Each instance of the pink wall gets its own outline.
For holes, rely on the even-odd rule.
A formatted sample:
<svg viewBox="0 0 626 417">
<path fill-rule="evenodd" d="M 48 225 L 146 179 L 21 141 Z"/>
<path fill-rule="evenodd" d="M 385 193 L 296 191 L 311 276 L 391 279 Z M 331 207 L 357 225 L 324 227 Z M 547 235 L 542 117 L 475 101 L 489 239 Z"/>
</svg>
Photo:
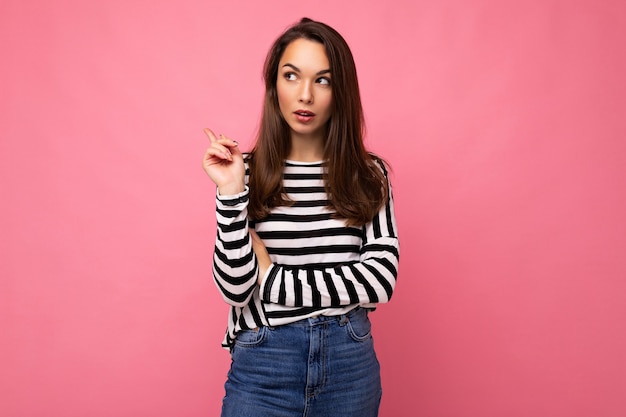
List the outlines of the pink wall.
<svg viewBox="0 0 626 417">
<path fill-rule="evenodd" d="M 402 248 L 400 279 L 394 300 L 374 314 L 376 342 L 383 367 L 384 392 L 381 417 L 626 416 L 626 179 L 626 82 L 626 9 L 620 1 L 384 1 L 251 2 L 110 0 L 105 2 L 3 0 L 0 6 L 0 179 L 0 415 L 8 417 L 60 416 L 69 417 L 193 417 L 217 415 L 229 356 L 219 347 L 227 312 L 210 278 L 210 258 L 214 236 L 213 188 L 199 165 L 206 143 L 201 130 L 205 125 L 250 144 L 260 112 L 262 59 L 271 42 L 284 27 L 305 15 L 336 25 L 352 46 L 359 68 L 369 130 L 369 146 L 392 161 Z"/>
</svg>

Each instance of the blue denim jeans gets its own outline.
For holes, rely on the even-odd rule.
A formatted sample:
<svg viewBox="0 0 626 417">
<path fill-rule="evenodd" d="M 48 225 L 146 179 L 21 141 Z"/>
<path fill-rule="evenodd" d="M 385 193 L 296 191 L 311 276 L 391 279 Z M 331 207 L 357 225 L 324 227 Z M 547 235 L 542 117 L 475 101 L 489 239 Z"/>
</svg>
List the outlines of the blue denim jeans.
<svg viewBox="0 0 626 417">
<path fill-rule="evenodd" d="M 374 351 L 370 322 L 365 309 L 358 308 L 345 315 L 332 317 L 320 316 L 277 327 L 264 327 L 239 333 L 231 353 L 232 361 L 225 388 L 226 393 L 223 402 L 221 417 L 377 417 L 382 393 L 379 364 Z"/>
</svg>

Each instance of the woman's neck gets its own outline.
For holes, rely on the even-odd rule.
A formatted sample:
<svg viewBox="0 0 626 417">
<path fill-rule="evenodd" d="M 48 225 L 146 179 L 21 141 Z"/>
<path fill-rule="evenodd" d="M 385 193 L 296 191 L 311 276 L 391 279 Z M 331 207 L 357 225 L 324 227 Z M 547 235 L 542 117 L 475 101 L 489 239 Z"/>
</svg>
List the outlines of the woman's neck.
<svg viewBox="0 0 626 417">
<path fill-rule="evenodd" d="M 292 135 L 290 150 L 288 154 L 287 159 L 294 161 L 307 162 L 316 162 L 324 159 L 324 155 L 323 138 L 299 137 Z"/>
</svg>

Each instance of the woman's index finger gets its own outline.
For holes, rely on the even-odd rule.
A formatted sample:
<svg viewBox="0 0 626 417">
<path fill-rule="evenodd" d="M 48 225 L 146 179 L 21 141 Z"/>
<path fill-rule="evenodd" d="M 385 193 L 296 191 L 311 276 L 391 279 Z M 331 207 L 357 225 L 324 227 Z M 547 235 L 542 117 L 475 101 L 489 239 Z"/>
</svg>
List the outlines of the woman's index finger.
<svg viewBox="0 0 626 417">
<path fill-rule="evenodd" d="M 204 128 L 203 130 L 205 134 L 206 134 L 210 141 L 212 143 L 217 141 L 217 137 L 216 136 L 212 131 L 212 130 L 208 128 Z"/>
</svg>

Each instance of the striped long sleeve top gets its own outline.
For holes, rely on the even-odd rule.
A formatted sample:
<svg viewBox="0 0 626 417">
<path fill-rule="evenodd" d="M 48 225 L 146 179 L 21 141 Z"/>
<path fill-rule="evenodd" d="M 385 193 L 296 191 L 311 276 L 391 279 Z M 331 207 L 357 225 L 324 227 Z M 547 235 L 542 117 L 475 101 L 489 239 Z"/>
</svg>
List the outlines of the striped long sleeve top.
<svg viewBox="0 0 626 417">
<path fill-rule="evenodd" d="M 276 326 L 318 315 L 341 315 L 357 307 L 371 308 L 390 300 L 395 286 L 399 256 L 399 249 L 391 188 L 389 183 L 389 200 L 370 222 L 361 227 L 346 226 L 344 221 L 333 217 L 334 212 L 329 208 L 323 180 L 324 169 L 322 163 L 309 163 L 286 161 L 283 178 L 284 190 L 293 204 L 274 208 L 267 218 L 253 223 L 247 217 L 248 187 L 240 194 L 228 196 L 216 195 L 217 232 L 213 263 L 213 277 L 223 298 L 230 306 L 227 331 L 222 344 L 227 349 L 231 347 L 239 331 L 267 325 Z M 248 227 L 253 227 L 265 244 L 273 263 L 262 278 L 261 285 L 257 284 L 258 264 L 252 248 Z M 246 168 L 246 185 L 249 172 Z M 381 162 L 381 169 L 387 174 Z"/>
</svg>

